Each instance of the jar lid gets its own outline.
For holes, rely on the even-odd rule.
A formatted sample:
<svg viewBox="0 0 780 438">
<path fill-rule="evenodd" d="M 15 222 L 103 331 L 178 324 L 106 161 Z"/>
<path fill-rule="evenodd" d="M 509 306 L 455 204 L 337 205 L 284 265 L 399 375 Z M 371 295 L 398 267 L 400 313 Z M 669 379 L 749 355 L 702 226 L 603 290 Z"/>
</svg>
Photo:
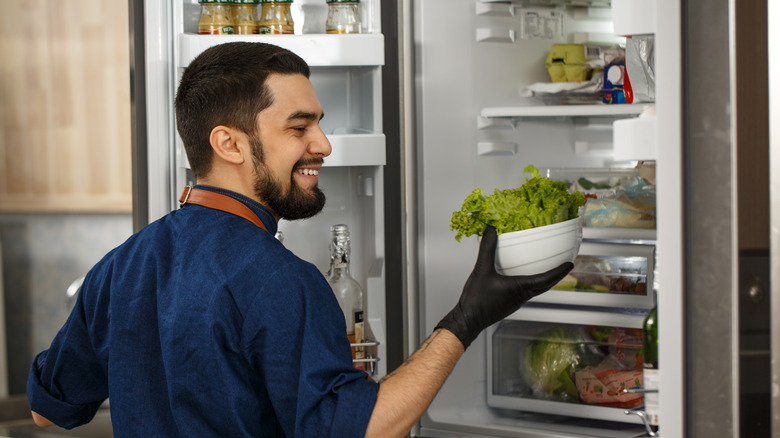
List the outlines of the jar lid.
<svg viewBox="0 0 780 438">
<path fill-rule="evenodd" d="M 326 0 L 326 3 L 358 3 L 361 1 L 359 0 Z"/>
<path fill-rule="evenodd" d="M 260 0 L 232 0 L 233 3 L 240 4 L 255 4 L 260 3 Z"/>
<path fill-rule="evenodd" d="M 231 0 L 230 0 L 199 0 L 199 3 L 203 4 L 206 3 L 206 4 L 213 3 L 221 3 L 225 4 L 234 2 Z"/>
</svg>

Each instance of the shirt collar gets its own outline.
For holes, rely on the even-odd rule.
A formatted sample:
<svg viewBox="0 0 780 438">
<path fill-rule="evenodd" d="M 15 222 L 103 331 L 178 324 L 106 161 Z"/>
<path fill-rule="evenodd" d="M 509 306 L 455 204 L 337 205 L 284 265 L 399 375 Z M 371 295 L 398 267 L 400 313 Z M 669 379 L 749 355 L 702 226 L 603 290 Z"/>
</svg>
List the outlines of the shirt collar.
<svg viewBox="0 0 780 438">
<path fill-rule="evenodd" d="M 261 204 L 241 194 L 222 188 L 198 184 L 193 187 L 214 192 L 229 196 L 241 202 L 251 209 L 265 225 L 271 235 L 275 235 L 278 228 L 278 224 L 273 215 Z"/>
</svg>

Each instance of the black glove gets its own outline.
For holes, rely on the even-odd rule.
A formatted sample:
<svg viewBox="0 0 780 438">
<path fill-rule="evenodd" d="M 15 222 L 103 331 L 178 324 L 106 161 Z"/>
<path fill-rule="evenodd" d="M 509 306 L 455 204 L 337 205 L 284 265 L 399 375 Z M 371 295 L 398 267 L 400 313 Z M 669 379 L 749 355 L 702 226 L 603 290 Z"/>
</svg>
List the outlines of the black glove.
<svg viewBox="0 0 780 438">
<path fill-rule="evenodd" d="M 458 303 L 439 323 L 436 328 L 444 328 L 456 335 L 466 348 L 484 329 L 515 312 L 522 305 L 530 299 L 548 290 L 565 277 L 573 268 L 573 263 L 567 262 L 545 273 L 527 276 L 504 276 L 496 272 L 494 263 L 497 243 L 497 236 L 494 228 L 488 225 L 483 234 L 475 267 L 466 282 Z"/>
</svg>

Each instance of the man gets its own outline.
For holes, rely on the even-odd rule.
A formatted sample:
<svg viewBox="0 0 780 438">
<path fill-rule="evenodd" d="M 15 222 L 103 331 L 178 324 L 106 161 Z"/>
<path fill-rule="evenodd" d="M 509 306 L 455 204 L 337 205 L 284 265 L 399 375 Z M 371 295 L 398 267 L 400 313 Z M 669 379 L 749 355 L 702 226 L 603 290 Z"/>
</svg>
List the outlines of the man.
<svg viewBox="0 0 780 438">
<path fill-rule="evenodd" d="M 301 436 L 404 436 L 423 413 L 463 352 L 483 329 L 512 312 L 530 298 L 550 288 L 573 267 L 570 263 L 544 274 L 526 277 L 502 277 L 494 270 L 495 231 L 490 227 L 483 237 L 478 260 L 459 301 L 424 344 L 401 367 L 377 383 L 353 367 L 341 310 L 325 279 L 314 266 L 289 253 L 274 237 L 279 218 L 294 220 L 312 216 L 321 210 L 326 199 L 317 186 L 318 171 L 332 148 L 318 124 L 324 113 L 313 89 L 305 62 L 287 50 L 263 43 L 228 43 L 206 50 L 184 71 L 176 98 L 177 125 L 198 185 L 182 194 L 182 207 L 143 229 L 107 255 L 87 274 L 72 314 L 48 350 L 38 355 L 30 369 L 28 395 L 36 424 L 74 427 L 89 422 L 104 399 L 111 398 L 112 423 L 117 436 Z"/>
</svg>

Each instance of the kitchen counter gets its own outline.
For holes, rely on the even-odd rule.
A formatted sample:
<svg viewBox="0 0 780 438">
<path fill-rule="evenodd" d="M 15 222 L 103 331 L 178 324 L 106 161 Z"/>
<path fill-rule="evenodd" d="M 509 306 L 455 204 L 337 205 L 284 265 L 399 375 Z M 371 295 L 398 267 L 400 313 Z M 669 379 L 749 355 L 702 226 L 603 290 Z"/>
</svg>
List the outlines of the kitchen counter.
<svg viewBox="0 0 780 438">
<path fill-rule="evenodd" d="M 29 405 L 25 396 L 15 396 L 0 401 L 0 438 L 63 438 L 70 437 L 93 438 L 111 438 L 113 435 L 110 418 L 110 411 L 107 403 L 103 405 L 90 423 L 70 430 L 66 430 L 55 426 L 45 428 L 41 428 L 35 425 L 30 415 Z"/>
</svg>

